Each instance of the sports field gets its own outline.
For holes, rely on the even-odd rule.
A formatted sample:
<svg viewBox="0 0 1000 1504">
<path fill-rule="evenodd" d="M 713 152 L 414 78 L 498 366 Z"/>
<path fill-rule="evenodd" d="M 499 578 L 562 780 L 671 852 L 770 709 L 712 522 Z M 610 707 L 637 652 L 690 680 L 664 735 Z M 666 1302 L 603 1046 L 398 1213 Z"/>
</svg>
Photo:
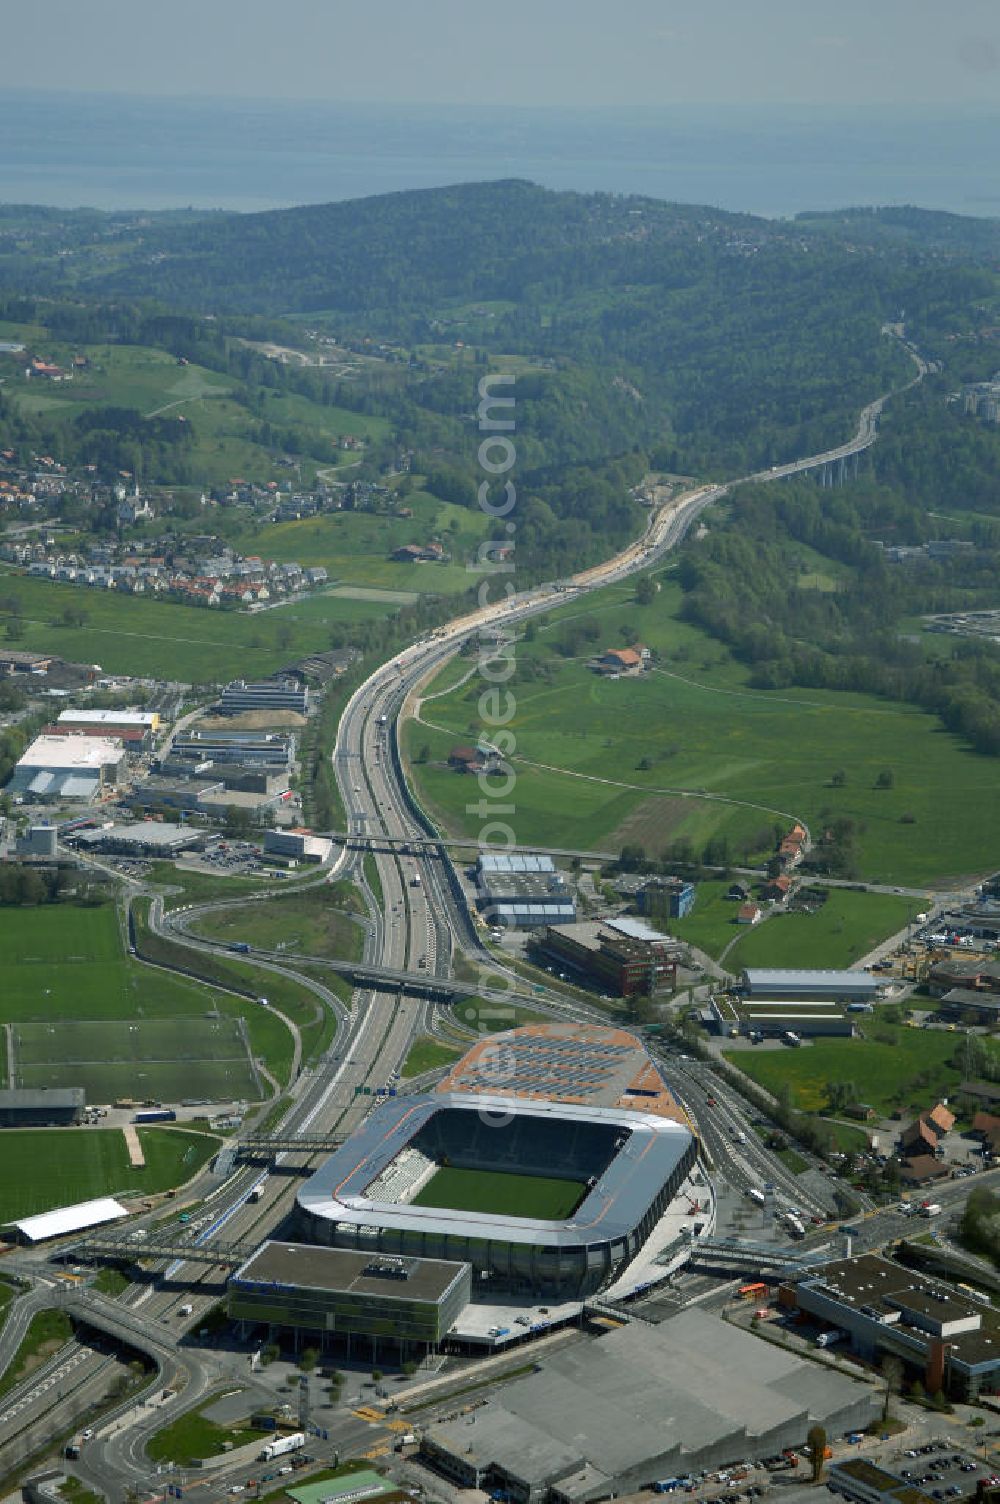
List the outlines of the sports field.
<svg viewBox="0 0 1000 1504">
<path fill-rule="evenodd" d="M 414 1199 L 412 1204 L 505 1216 L 558 1220 L 568 1218 L 579 1204 L 586 1190 L 585 1183 L 566 1179 L 531 1176 L 504 1172 L 471 1170 L 447 1166 L 440 1169 Z"/>
<path fill-rule="evenodd" d="M 218 1148 L 219 1141 L 212 1135 L 173 1129 L 143 1128 L 138 1130 L 146 1161 L 143 1168 L 131 1169 L 124 1135 L 120 1130 L 88 1128 L 3 1131 L 4 1154 L 0 1158 L 0 1223 L 108 1194 L 148 1194 L 178 1186 L 192 1177 Z"/>
<path fill-rule="evenodd" d="M 67 1020 L 56 1023 L 18 1024 L 12 1028 L 13 1072 L 18 1087 L 35 1088 L 83 1086 L 89 1103 L 107 1103 L 123 1096 L 173 1103 L 189 1100 L 220 1101 L 234 1099 L 257 1101 L 264 1095 L 256 1073 L 243 1019 L 224 1016 L 123 1020 Z"/>
<path fill-rule="evenodd" d="M 0 910 L 0 956 L 4 961 L 0 995 L 0 1063 L 5 1086 L 10 1078 L 8 1054 L 13 1049 L 13 1074 L 23 1086 L 84 1084 L 90 1101 L 106 1102 L 120 1096 L 146 1096 L 166 1101 L 260 1099 L 249 1055 L 266 1060 L 275 1076 L 287 1075 L 293 1037 L 277 1014 L 171 973 L 142 965 L 124 952 L 117 915 L 112 907 L 84 908 L 65 904 Z M 316 1009 L 303 998 L 298 1021 L 306 1030 Z M 248 968 L 237 977 L 237 985 L 253 985 L 257 973 Z"/>
</svg>

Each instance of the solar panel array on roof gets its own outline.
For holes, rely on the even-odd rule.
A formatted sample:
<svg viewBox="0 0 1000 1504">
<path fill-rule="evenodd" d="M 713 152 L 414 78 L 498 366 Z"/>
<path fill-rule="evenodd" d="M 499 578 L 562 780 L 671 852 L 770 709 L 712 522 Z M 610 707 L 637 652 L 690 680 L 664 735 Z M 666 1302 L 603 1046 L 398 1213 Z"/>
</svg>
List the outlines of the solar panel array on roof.
<svg viewBox="0 0 1000 1504">
<path fill-rule="evenodd" d="M 502 1063 L 505 1088 L 520 1094 L 531 1093 L 561 1095 L 583 1098 L 606 1093 L 619 1074 L 621 1065 L 635 1056 L 635 1045 L 571 1038 L 547 1038 L 532 1034 L 515 1033 L 503 1040 L 500 1053 L 485 1051 L 456 1066 L 449 1079 L 453 1088 L 463 1090 L 498 1089 L 498 1064 Z M 620 1083 L 615 1083 L 615 1094 L 619 1089 Z"/>
</svg>

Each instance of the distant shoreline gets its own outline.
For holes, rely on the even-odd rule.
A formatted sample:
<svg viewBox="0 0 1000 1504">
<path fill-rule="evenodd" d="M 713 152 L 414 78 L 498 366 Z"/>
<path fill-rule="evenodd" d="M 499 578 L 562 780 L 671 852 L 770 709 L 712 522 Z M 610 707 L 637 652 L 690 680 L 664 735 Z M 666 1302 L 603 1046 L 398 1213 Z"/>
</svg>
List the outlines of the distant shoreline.
<svg viewBox="0 0 1000 1504">
<path fill-rule="evenodd" d="M 848 207 L 907 205 L 989 217 L 1000 215 L 1000 196 L 986 191 L 996 175 L 992 149 L 1000 111 L 962 108 L 921 111 L 796 106 L 697 106 L 593 110 L 403 106 L 74 94 L 11 90 L 4 122 L 4 151 L 0 160 L 0 204 L 113 211 L 190 209 L 250 212 L 365 197 L 396 191 L 517 177 L 556 189 L 620 192 L 774 218 Z"/>
</svg>

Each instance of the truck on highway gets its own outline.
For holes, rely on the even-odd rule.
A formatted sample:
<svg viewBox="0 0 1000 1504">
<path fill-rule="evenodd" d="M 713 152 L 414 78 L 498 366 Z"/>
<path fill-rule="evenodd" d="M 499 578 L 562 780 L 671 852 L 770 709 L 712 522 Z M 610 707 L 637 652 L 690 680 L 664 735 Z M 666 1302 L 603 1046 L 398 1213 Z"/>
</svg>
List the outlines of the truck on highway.
<svg viewBox="0 0 1000 1504">
<path fill-rule="evenodd" d="M 305 1445 L 306 1435 L 297 1431 L 272 1442 L 266 1443 L 258 1455 L 258 1460 L 269 1461 L 277 1457 L 299 1450 Z"/>
<path fill-rule="evenodd" d="M 247 1199 L 249 1203 L 257 1203 L 262 1199 L 267 1176 L 265 1175 L 252 1187 Z"/>
<path fill-rule="evenodd" d="M 240 941 L 231 943 L 228 948 L 233 952 L 243 954 L 248 954 L 252 948 L 248 942 Z"/>
<path fill-rule="evenodd" d="M 765 1197 L 764 1192 L 757 1188 L 751 1186 L 746 1193 L 751 1199 L 761 1206 L 765 1203 Z"/>
<path fill-rule="evenodd" d="M 410 883 L 411 887 L 417 887 L 421 886 L 421 878 L 419 874 L 415 874 L 412 878 Z"/>
<path fill-rule="evenodd" d="M 925 1202 L 920 1206 L 919 1215 L 926 1218 L 931 1218 L 940 1215 L 942 1211 L 941 1204 Z"/>
<path fill-rule="evenodd" d="M 789 1212 L 785 1218 L 785 1223 L 789 1231 L 794 1238 L 803 1238 L 805 1235 L 805 1227 L 799 1217 Z"/>
<path fill-rule="evenodd" d="M 831 1346 L 844 1340 L 848 1337 L 848 1333 L 842 1329 L 833 1328 L 820 1333 L 816 1339 L 816 1347 L 825 1348 Z"/>
<path fill-rule="evenodd" d="M 786 1030 L 783 1035 L 783 1041 L 788 1045 L 792 1047 L 796 1047 L 800 1046 L 802 1042 L 800 1036 L 792 1030 Z"/>
<path fill-rule="evenodd" d="M 193 1312 L 193 1305 L 190 1303 L 183 1303 L 178 1309 L 178 1316 L 183 1318 L 191 1316 Z"/>
</svg>

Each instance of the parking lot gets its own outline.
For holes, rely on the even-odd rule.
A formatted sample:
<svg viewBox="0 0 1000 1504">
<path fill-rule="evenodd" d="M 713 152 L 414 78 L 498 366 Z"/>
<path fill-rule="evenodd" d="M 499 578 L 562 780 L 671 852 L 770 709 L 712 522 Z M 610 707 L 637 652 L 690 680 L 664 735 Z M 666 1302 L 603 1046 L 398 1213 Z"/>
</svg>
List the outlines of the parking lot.
<svg viewBox="0 0 1000 1504">
<path fill-rule="evenodd" d="M 954 1499 L 973 1494 L 979 1481 L 988 1475 L 987 1465 L 966 1453 L 953 1447 L 944 1439 L 908 1449 L 898 1465 L 898 1472 L 905 1480 L 939 1500 Z"/>
</svg>

